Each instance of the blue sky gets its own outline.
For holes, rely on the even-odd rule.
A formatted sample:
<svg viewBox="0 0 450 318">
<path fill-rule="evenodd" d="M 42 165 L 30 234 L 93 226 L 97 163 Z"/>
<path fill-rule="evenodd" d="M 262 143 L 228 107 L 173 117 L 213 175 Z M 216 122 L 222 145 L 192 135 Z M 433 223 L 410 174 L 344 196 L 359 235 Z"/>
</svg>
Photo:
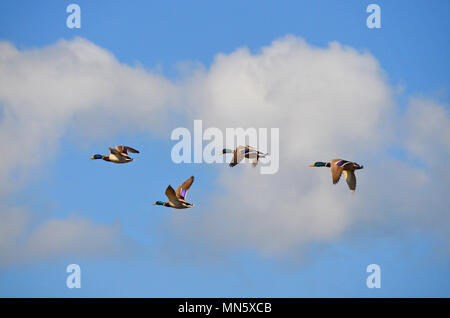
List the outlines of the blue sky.
<svg viewBox="0 0 450 318">
<path fill-rule="evenodd" d="M 196 178 L 188 196 L 200 207 L 210 197 L 228 193 L 226 172 L 235 177 L 241 170 L 230 171 L 225 165 L 174 164 L 169 156 L 171 148 L 170 131 L 181 125 L 191 128 L 193 123 L 181 114 L 161 128 L 122 128 L 102 134 L 80 134 L 77 127 L 78 114 L 64 122 L 64 132 L 49 142 L 52 149 L 28 170 L 21 166 L 12 172 L 25 175 L 22 181 L 10 183 L 11 190 L 1 192 L 1 209 L 19 208 L 28 211 L 31 232 L 49 220 L 80 218 L 96 224 L 119 229 L 113 245 L 125 247 L 116 255 L 103 255 L 103 251 L 91 254 L 71 250 L 71 242 L 59 253 L 11 261 L 14 250 L 1 250 L 7 265 L 0 267 L 0 296 L 5 297 L 356 297 L 450 297 L 449 253 L 443 246 L 449 245 L 449 238 L 430 225 L 420 227 L 430 219 L 448 226 L 448 200 L 445 196 L 445 186 L 449 185 L 448 174 L 437 174 L 437 186 L 416 193 L 396 187 L 400 197 L 414 196 L 418 207 L 414 215 L 396 214 L 403 202 L 363 191 L 364 179 L 358 189 L 364 197 L 383 198 L 377 201 L 361 201 L 361 213 L 375 214 L 382 200 L 387 202 L 381 217 L 353 223 L 331 238 L 312 239 L 291 248 L 287 254 L 267 253 L 258 242 L 242 242 L 243 248 L 198 245 L 188 226 L 200 221 L 194 217 L 197 207 L 188 211 L 180 219 L 178 212 L 150 205 L 157 200 L 164 200 L 164 189 L 169 184 L 175 187 L 193 174 Z M 146 71 L 176 84 L 191 81 L 180 70 L 180 63 L 192 62 L 201 64 L 206 74 L 212 65 L 220 65 L 217 54 L 230 55 L 243 46 L 256 56 L 275 41 L 289 35 L 304 39 L 309 46 L 327 50 L 329 43 L 335 41 L 361 54 L 368 53 L 378 62 L 381 72 L 376 78 L 394 92 L 388 99 L 396 104 L 391 113 L 403 115 L 416 125 L 411 98 L 429 101 L 448 116 L 449 62 L 449 1 L 375 1 L 381 8 L 382 29 L 368 29 L 366 7 L 373 1 L 287 1 L 280 3 L 265 1 L 169 1 L 134 1 L 132 5 L 126 1 L 3 1 L 0 5 L 0 41 L 9 42 L 22 53 L 54 46 L 61 39 L 72 41 L 78 36 L 113 55 L 121 64 Z M 429 173 L 449 151 L 430 141 L 431 159 L 399 137 L 407 129 L 394 117 L 380 152 L 365 151 L 373 158 L 362 158 L 363 151 L 353 151 L 363 163 L 390 160 L 407 169 L 405 173 Z M 126 144 L 140 149 L 135 162 L 125 165 L 116 165 L 88 160 L 90 156 L 117 144 Z M 68 289 L 65 284 L 67 264 L 78 263 L 82 271 L 82 289 Z M 382 289 L 366 288 L 366 266 L 372 263 L 380 264 L 382 271 Z M 66 28 L 66 6 L 73 2 L 81 6 L 82 26 L 79 30 Z M 348 195 L 342 180 L 337 189 L 328 180 L 322 185 Z M 449 137 L 441 134 L 449 128 L 443 126 L 427 135 L 440 135 L 446 145 Z M 0 95 L 0 116 L 10 101 Z M 280 198 L 274 197 L 272 211 L 276 215 Z M 171 223 L 184 224 L 183 234 L 175 233 L 178 228 Z M 437 210 L 428 217 L 424 207 L 429 200 L 428 208 Z M 219 207 L 208 205 L 201 213 L 207 213 Z M 299 162 L 299 170 L 311 162 Z M 226 197 L 219 208 L 226 210 Z M 180 109 L 189 108 L 191 104 L 186 102 Z M 391 128 L 399 129 L 393 138 Z M 92 129 L 102 131 L 102 124 Z M 244 225 L 252 227 L 252 219 Z M 193 226 L 193 232 L 202 230 Z"/>
</svg>

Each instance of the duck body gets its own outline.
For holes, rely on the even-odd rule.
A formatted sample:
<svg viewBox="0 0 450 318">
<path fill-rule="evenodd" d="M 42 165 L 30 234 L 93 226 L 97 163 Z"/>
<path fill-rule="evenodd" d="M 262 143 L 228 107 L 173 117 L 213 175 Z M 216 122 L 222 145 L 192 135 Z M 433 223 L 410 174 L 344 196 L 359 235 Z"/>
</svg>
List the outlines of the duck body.
<svg viewBox="0 0 450 318">
<path fill-rule="evenodd" d="M 342 174 L 344 174 L 345 179 L 351 192 L 354 193 L 356 186 L 356 177 L 354 171 L 356 170 L 363 169 L 364 167 L 355 162 L 350 161 L 342 159 L 334 159 L 328 162 L 316 162 L 309 166 L 314 167 L 330 167 L 331 169 L 332 180 L 333 184 L 337 184 L 339 181 Z"/>
</svg>

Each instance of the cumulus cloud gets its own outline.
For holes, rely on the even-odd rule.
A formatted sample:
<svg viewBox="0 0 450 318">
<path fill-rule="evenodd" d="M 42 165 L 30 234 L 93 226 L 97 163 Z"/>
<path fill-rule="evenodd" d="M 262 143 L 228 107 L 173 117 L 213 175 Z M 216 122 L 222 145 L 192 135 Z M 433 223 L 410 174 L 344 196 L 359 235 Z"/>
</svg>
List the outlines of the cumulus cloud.
<svg viewBox="0 0 450 318">
<path fill-rule="evenodd" d="M 331 178 L 329 169 L 310 169 L 307 164 L 317 161 L 326 161 L 338 157 L 365 162 L 368 154 L 381 147 L 388 132 L 386 124 L 392 109 L 391 91 L 375 58 L 368 54 L 362 54 L 353 49 L 332 42 L 328 48 L 315 48 L 294 36 L 275 41 L 255 55 L 244 49 L 240 49 L 228 55 L 218 55 L 209 71 L 197 76 L 193 99 L 199 104 L 197 116 L 209 125 L 219 127 L 255 127 L 280 128 L 280 172 L 273 176 L 263 176 L 243 167 L 221 173 L 223 193 L 213 197 L 210 209 L 186 226 L 178 218 L 174 223 L 181 229 L 195 227 L 191 232 L 213 237 L 215 242 L 228 243 L 235 246 L 256 248 L 264 253 L 280 253 L 289 252 L 307 242 L 333 240 L 352 225 L 357 214 L 353 207 L 359 198 L 349 196 L 344 184 L 338 188 L 330 186 Z M 359 173 L 364 178 L 365 171 Z"/>
<path fill-rule="evenodd" d="M 443 242 L 449 242 L 448 217 L 444 212 L 448 203 L 443 191 L 449 187 L 449 172 L 439 173 L 435 168 L 449 156 L 449 119 L 446 106 L 426 99 L 411 99 L 405 115 L 400 115 L 385 74 L 374 56 L 334 42 L 324 48 L 314 47 L 293 35 L 277 40 L 255 54 L 242 47 L 229 54 L 218 54 L 209 69 L 199 67 L 175 84 L 162 76 L 142 69 L 121 64 L 107 51 L 84 39 L 65 41 L 40 49 L 20 51 L 8 43 L 0 42 L 0 140 L 10 153 L 0 168 L 0 198 L 13 191 L 18 176 L 26 180 L 27 172 L 51 155 L 68 129 L 73 129 L 91 138 L 122 131 L 152 129 L 152 133 L 166 132 L 167 120 L 176 111 L 188 119 L 202 119 L 204 127 L 280 128 L 280 171 L 274 175 L 260 175 L 257 170 L 242 165 L 219 172 L 216 183 L 217 191 L 196 205 L 196 214 L 174 214 L 169 229 L 178 243 L 223 250 L 253 249 L 267 255 L 292 255 L 312 242 L 331 242 L 352 231 L 369 226 L 378 228 L 395 221 L 399 228 L 414 228 L 426 229 L 439 234 Z M 110 245 L 121 233 L 117 228 L 93 224 L 90 220 L 49 220 L 28 236 L 28 242 L 22 248 L 32 255 L 57 255 L 62 253 L 62 246 L 53 242 L 52 237 L 65 228 L 61 242 L 73 242 L 75 237 L 100 235 L 99 244 L 88 251 Z M 326 161 L 337 157 L 354 160 L 366 166 L 357 173 L 358 184 L 355 196 L 350 194 L 344 181 L 334 187 L 328 168 L 310 168 L 307 164 L 317 161 Z M 26 228 L 26 218 L 16 212 L 1 237 L 3 246 L 9 246 Z M 425 166 L 417 166 L 413 161 L 393 159 L 388 150 L 394 143 L 411 157 L 419 158 Z"/>
<path fill-rule="evenodd" d="M 405 117 L 405 146 L 409 153 L 421 159 L 426 163 L 434 166 L 443 164 L 442 159 L 450 157 L 450 117 L 448 111 L 448 105 L 443 105 L 430 99 L 418 98 L 411 98 Z"/>
<path fill-rule="evenodd" d="M 4 157 L 0 171 L 0 195 L 20 186 L 16 180 L 24 181 L 30 169 L 52 155 L 58 146 L 60 138 L 64 135 L 69 127 L 73 127 L 80 134 L 92 138 L 130 129 L 159 131 L 163 128 L 169 112 L 162 110 L 174 104 L 173 85 L 163 76 L 146 71 L 138 67 L 131 67 L 120 63 L 107 51 L 84 39 L 78 38 L 72 41 L 60 41 L 56 44 L 42 48 L 20 51 L 7 42 L 0 42 L 0 105 L 1 111 L 0 142 L 10 155 Z"/>
<path fill-rule="evenodd" d="M 195 102 L 198 117 L 203 119 L 207 125 L 219 127 L 282 127 L 281 147 L 285 148 L 286 160 L 298 159 L 295 155 L 308 156 L 314 158 L 333 155 L 337 153 L 356 155 L 358 151 L 366 151 L 376 145 L 384 137 L 383 128 L 384 120 L 392 107 L 391 91 L 385 81 L 383 73 L 374 57 L 368 54 L 362 54 L 353 49 L 334 42 L 327 48 L 318 48 L 308 45 L 304 40 L 290 36 L 273 42 L 271 46 L 262 48 L 259 54 L 251 54 L 247 48 L 239 49 L 229 55 L 219 54 L 210 70 L 196 78 L 192 98 Z M 356 141 L 360 147 L 352 146 Z"/>
<path fill-rule="evenodd" d="M 244 48 L 227 55 L 219 54 L 208 71 L 197 74 L 191 87 L 192 99 L 197 104 L 196 117 L 204 119 L 204 126 L 229 127 L 280 127 L 280 172 L 274 176 L 261 175 L 250 169 L 238 166 L 231 171 L 223 171 L 219 176 L 221 191 L 212 197 L 202 212 L 192 217 L 174 215 L 173 220 L 174 231 L 183 239 L 187 238 L 207 248 L 232 249 L 250 248 L 267 255 L 295 255 L 301 249 L 313 242 L 332 242 L 350 231 L 363 233 L 368 229 L 391 227 L 394 222 L 398 229 L 425 229 L 434 232 L 445 242 L 449 242 L 448 231 L 449 218 L 445 212 L 448 201 L 440 191 L 449 187 L 448 173 L 435 171 L 393 158 L 388 151 L 393 144 L 433 164 L 448 159 L 449 116 L 441 105 L 417 99 L 411 100 L 405 116 L 397 117 L 398 110 L 383 71 L 373 56 L 333 42 L 326 48 L 316 48 L 295 37 L 287 37 L 276 41 L 255 54 Z M 355 195 L 351 195 L 344 181 L 335 186 L 331 184 L 330 170 L 326 168 L 311 168 L 306 165 L 315 161 L 327 161 L 334 158 L 353 160 L 365 165 L 365 169 L 356 172 L 358 185 Z"/>
<path fill-rule="evenodd" d="M 7 266 L 18 262 L 22 263 L 65 256 L 80 258 L 87 257 L 92 258 L 119 257 L 128 253 L 135 244 L 123 233 L 120 223 L 109 225 L 99 225 L 86 218 L 82 218 L 72 215 L 66 218 L 47 220 L 33 227 L 33 216 L 31 212 L 24 209 L 3 207 L 0 213 L 1 222 L 0 227 L 0 267 Z"/>
</svg>

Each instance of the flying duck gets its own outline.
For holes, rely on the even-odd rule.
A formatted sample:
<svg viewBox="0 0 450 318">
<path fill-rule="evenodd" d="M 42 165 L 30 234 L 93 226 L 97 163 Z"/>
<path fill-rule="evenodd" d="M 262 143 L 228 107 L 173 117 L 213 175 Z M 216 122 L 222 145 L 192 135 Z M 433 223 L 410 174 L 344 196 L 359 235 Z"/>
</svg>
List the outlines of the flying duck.
<svg viewBox="0 0 450 318">
<path fill-rule="evenodd" d="M 139 151 L 130 147 L 121 145 L 119 145 L 114 148 L 108 147 L 110 151 L 110 155 L 104 155 L 96 154 L 89 159 L 93 160 L 98 159 L 103 159 L 103 160 L 115 163 L 127 163 L 133 161 L 134 159 L 129 157 L 128 152 L 128 151 L 132 153 L 139 153 Z"/>
<path fill-rule="evenodd" d="M 165 194 L 168 198 L 169 202 L 157 201 L 152 205 L 160 205 L 177 209 L 181 209 L 190 208 L 195 205 L 187 202 L 186 203 L 186 198 L 187 192 L 191 186 L 194 180 L 194 176 L 192 176 L 187 180 L 175 190 L 169 185 L 166 190 Z"/>
<path fill-rule="evenodd" d="M 227 149 L 226 148 L 222 150 L 222 154 L 231 153 L 233 153 L 233 158 L 229 165 L 230 167 L 234 167 L 238 164 L 245 158 L 251 159 L 251 160 L 253 167 L 257 167 L 256 166 L 258 162 L 259 158 L 265 158 L 266 155 L 269 155 L 261 152 L 254 148 L 247 145 L 248 146 L 239 146 L 234 149 L 235 150 Z"/>
<path fill-rule="evenodd" d="M 363 166 L 353 162 L 341 159 L 334 159 L 329 162 L 316 162 L 310 165 L 310 167 L 330 167 L 331 169 L 332 180 L 333 184 L 337 184 L 339 181 L 342 173 L 343 173 L 349 188 L 352 193 L 354 193 L 356 186 L 356 177 L 354 171 L 356 170 L 363 169 Z"/>
</svg>

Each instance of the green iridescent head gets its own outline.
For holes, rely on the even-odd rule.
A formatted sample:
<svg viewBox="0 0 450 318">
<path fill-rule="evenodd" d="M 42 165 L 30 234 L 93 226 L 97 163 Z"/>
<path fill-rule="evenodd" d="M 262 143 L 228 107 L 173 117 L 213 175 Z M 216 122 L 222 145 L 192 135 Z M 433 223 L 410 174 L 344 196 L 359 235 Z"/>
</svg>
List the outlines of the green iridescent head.
<svg viewBox="0 0 450 318">
<path fill-rule="evenodd" d="M 103 158 L 103 156 L 99 154 L 97 154 L 93 155 L 90 159 L 92 160 L 101 159 Z"/>
<path fill-rule="evenodd" d="M 323 162 L 316 162 L 312 164 L 311 163 L 310 167 L 322 167 L 327 166 L 327 163 Z"/>
<path fill-rule="evenodd" d="M 224 148 L 222 151 L 222 154 L 231 153 L 233 152 L 233 150 Z"/>
</svg>

